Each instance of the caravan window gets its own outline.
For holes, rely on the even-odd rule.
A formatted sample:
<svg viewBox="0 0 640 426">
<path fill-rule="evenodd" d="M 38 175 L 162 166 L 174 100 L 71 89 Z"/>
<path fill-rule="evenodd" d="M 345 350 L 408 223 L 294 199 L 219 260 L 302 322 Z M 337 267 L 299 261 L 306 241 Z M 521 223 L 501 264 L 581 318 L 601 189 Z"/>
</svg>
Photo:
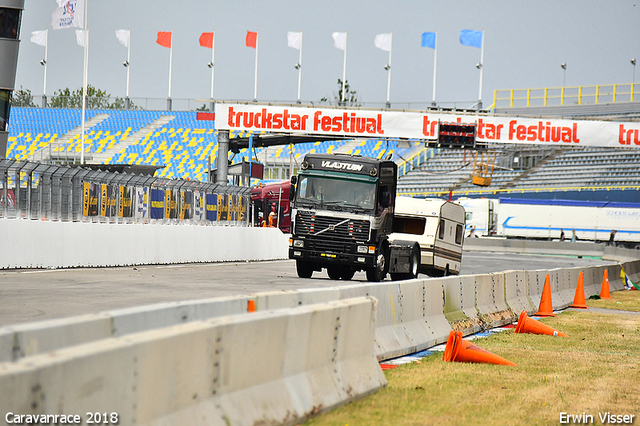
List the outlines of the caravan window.
<svg viewBox="0 0 640 426">
<path fill-rule="evenodd" d="M 396 216 L 393 221 L 393 232 L 418 235 L 423 235 L 425 230 L 426 220 L 425 218 L 415 217 L 408 217 Z"/>
<path fill-rule="evenodd" d="M 445 224 L 446 224 L 444 219 L 442 219 L 440 220 L 439 229 L 439 239 L 444 239 L 445 235 Z"/>
<path fill-rule="evenodd" d="M 456 227 L 456 234 L 455 243 L 459 245 L 462 244 L 463 232 L 463 226 L 460 224 L 459 223 Z"/>
</svg>

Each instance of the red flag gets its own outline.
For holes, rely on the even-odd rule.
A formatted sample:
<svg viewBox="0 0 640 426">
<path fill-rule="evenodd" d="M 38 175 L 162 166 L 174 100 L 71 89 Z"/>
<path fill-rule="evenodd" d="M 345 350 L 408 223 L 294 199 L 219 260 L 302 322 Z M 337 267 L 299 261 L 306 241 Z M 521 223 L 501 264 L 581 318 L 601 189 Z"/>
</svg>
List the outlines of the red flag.
<svg viewBox="0 0 640 426">
<path fill-rule="evenodd" d="M 246 47 L 250 47 L 255 49 L 257 45 L 257 34 L 259 33 L 255 32 L 247 31 L 246 40 Z"/>
<path fill-rule="evenodd" d="M 172 38 L 172 32 L 158 32 L 157 41 L 158 44 L 162 46 L 167 48 L 171 48 Z"/>
<path fill-rule="evenodd" d="M 204 32 L 206 33 L 202 33 L 199 39 L 200 46 L 208 48 L 212 48 L 213 46 L 213 39 L 214 33 L 212 32 Z"/>
</svg>

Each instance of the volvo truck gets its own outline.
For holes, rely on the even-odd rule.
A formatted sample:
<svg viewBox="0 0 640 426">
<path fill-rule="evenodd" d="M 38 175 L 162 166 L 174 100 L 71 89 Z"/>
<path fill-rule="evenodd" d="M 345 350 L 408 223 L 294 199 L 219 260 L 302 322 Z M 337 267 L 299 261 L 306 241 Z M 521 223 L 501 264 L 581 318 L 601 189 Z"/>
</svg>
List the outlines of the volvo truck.
<svg viewBox="0 0 640 426">
<path fill-rule="evenodd" d="M 342 154 L 307 154 L 301 165 L 298 175 L 293 177 L 290 194 L 292 202 L 292 219 L 289 258 L 295 259 L 298 277 L 310 278 L 315 271 L 321 271 L 324 267 L 331 279 L 350 280 L 357 271 L 365 271 L 368 281 L 381 281 L 390 273 L 393 279 L 415 278 L 419 271 L 428 272 L 441 271 L 442 275 L 459 272 L 459 260 L 456 266 L 431 263 L 421 266 L 428 258 L 423 252 L 427 250 L 435 251 L 437 245 L 424 242 L 422 247 L 418 237 L 430 230 L 431 222 L 435 220 L 434 230 L 439 232 L 441 209 L 417 210 L 410 206 L 396 217 L 396 195 L 397 165 L 392 161 Z M 449 234 L 450 230 L 443 230 L 442 239 Z M 464 230 L 464 209 L 460 225 Z M 437 219 L 427 219 L 434 212 Z M 462 239 L 458 239 L 461 255 Z"/>
</svg>

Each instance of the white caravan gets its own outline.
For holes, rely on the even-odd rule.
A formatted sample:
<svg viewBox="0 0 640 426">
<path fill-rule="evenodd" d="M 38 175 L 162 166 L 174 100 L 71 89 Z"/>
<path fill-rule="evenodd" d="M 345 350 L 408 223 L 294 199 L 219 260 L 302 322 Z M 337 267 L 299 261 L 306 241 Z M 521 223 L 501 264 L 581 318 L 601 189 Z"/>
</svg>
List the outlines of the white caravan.
<svg viewBox="0 0 640 426">
<path fill-rule="evenodd" d="M 462 206 L 451 202 L 437 199 L 421 199 L 400 196 L 396 198 L 393 227 L 393 233 L 388 236 L 392 246 L 414 241 L 419 245 L 420 259 L 419 272 L 433 276 L 456 275 L 460 272 L 465 224 L 465 211 Z"/>
</svg>

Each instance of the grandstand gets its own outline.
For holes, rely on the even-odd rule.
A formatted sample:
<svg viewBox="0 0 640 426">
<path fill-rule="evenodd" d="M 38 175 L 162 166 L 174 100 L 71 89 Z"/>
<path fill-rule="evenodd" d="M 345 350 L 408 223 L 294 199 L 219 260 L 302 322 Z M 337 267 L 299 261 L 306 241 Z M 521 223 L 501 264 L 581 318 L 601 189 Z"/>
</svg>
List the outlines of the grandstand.
<svg viewBox="0 0 640 426">
<path fill-rule="evenodd" d="M 164 168 L 157 172 L 157 176 L 170 179 L 187 178 L 206 182 L 209 164 L 215 164 L 217 153 L 217 134 L 214 121 L 198 121 L 193 111 L 88 110 L 85 134 L 85 159 L 88 163 L 153 165 Z M 79 161 L 81 149 L 80 123 L 82 111 L 73 109 L 33 108 L 14 108 L 6 158 L 57 163 Z M 266 180 L 285 179 L 289 177 L 289 166 L 292 161 L 294 168 L 308 152 L 339 152 L 381 158 L 390 154 L 395 155 L 410 153 L 412 148 L 399 149 L 397 142 L 380 139 L 320 141 L 294 145 L 255 149 L 255 156 L 266 166 L 267 172 Z M 248 136 L 247 132 L 233 132 L 230 137 Z M 247 156 L 245 148 L 236 155 L 243 157 Z"/>
</svg>

